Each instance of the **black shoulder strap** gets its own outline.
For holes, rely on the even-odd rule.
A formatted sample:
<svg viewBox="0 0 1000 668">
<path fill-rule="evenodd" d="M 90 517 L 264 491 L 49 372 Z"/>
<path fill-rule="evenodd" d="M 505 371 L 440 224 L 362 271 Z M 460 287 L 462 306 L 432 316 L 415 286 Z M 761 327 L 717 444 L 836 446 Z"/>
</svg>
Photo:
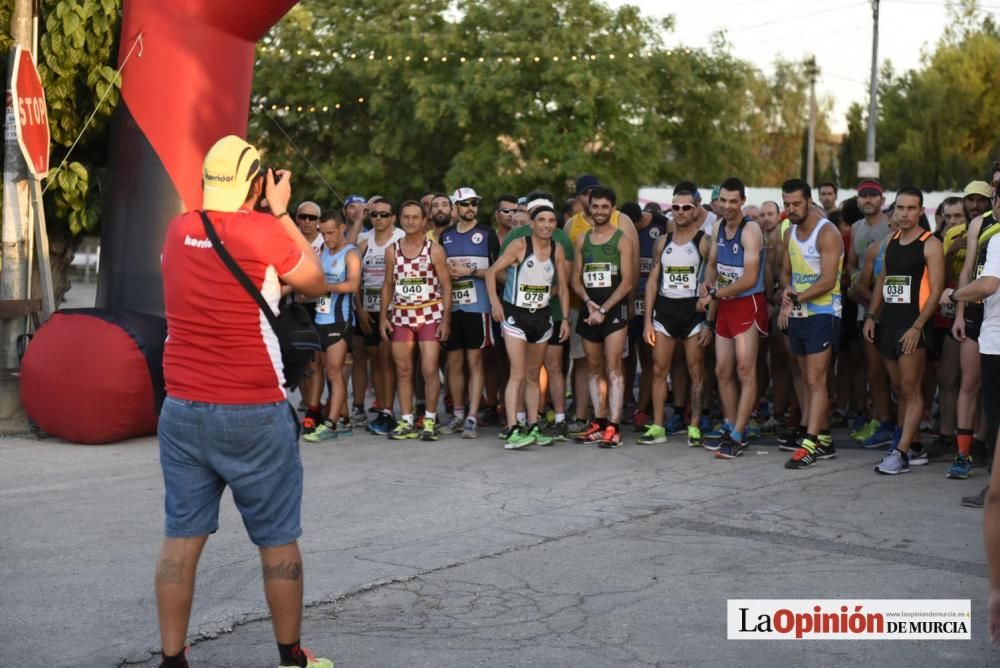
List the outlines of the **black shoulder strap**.
<svg viewBox="0 0 1000 668">
<path fill-rule="evenodd" d="M 525 260 L 527 260 L 529 256 L 533 253 L 532 235 L 530 234 L 524 237 L 526 245 L 525 254 Z"/>
<path fill-rule="evenodd" d="M 665 247 L 668 246 L 672 243 L 673 234 L 672 230 L 671 232 L 668 232 L 666 236 Z"/>
<path fill-rule="evenodd" d="M 271 308 L 243 270 L 239 266 L 225 248 L 218 236 L 216 231 L 205 211 L 199 211 L 207 235 L 212 243 L 212 247 L 229 270 L 245 290 L 258 305 L 270 324 L 276 335 L 278 335 L 279 329 L 276 317 Z"/>
</svg>

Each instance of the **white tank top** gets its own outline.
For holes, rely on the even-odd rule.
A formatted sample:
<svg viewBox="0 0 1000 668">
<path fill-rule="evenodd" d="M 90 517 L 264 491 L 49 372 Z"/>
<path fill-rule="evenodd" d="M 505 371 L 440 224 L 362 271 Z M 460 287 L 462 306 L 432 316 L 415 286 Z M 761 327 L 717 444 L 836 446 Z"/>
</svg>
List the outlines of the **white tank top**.
<svg viewBox="0 0 1000 668">
<path fill-rule="evenodd" d="M 370 234 L 367 238 L 367 246 L 365 254 L 362 260 L 362 273 L 363 305 L 365 311 L 374 312 L 379 311 L 381 303 L 381 289 L 385 279 L 385 253 L 387 248 L 406 234 L 400 229 L 396 227 L 386 244 L 379 246 L 375 241 L 375 233 Z"/>
<path fill-rule="evenodd" d="M 672 299 L 686 299 L 696 297 L 698 282 L 702 274 L 702 266 L 704 262 L 699 246 L 705 233 L 699 230 L 690 242 L 680 245 L 674 243 L 672 232 L 669 236 L 660 258 L 662 273 L 660 279 L 660 296 Z"/>
</svg>

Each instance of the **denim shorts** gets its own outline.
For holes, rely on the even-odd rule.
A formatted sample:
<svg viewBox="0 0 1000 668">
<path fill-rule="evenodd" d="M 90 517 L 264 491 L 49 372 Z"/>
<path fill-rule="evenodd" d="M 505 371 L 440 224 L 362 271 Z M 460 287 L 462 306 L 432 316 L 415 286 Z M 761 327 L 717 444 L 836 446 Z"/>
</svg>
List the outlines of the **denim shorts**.
<svg viewBox="0 0 1000 668">
<path fill-rule="evenodd" d="M 193 537 L 214 533 L 218 528 L 219 503 L 224 490 L 228 484 L 251 541 L 259 547 L 275 547 L 294 542 L 301 534 L 300 517 L 303 475 L 298 442 L 298 423 L 287 402 L 246 405 L 211 404 L 167 397 L 160 415 L 158 429 L 161 464 L 165 487 L 165 535 L 172 538 Z"/>
</svg>

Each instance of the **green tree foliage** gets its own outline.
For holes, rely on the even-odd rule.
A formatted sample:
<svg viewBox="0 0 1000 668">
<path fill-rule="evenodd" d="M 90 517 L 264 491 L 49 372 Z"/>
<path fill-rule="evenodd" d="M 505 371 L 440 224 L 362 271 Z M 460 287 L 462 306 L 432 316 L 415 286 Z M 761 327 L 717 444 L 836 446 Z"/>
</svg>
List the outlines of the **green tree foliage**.
<svg viewBox="0 0 1000 668">
<path fill-rule="evenodd" d="M 928 190 L 961 189 L 969 180 L 982 179 L 991 162 L 1000 154 L 1000 138 L 997 134 L 993 114 L 1000 102 L 1000 33 L 990 17 L 980 12 L 976 2 L 966 0 L 951 7 L 951 18 L 933 52 L 924 55 L 921 68 L 897 74 L 887 62 L 880 71 L 877 152 L 883 182 L 894 188 L 911 184 Z M 842 168 L 853 173 L 856 161 L 864 155 L 866 115 L 859 107 L 852 107 L 848 115 L 848 133 L 842 146 Z"/>
<path fill-rule="evenodd" d="M 575 175 L 592 171 L 617 188 L 622 199 L 634 197 L 639 186 L 691 178 L 708 185 L 736 173 L 751 182 L 774 182 L 799 172 L 799 145 L 808 114 L 801 65 L 782 63 L 772 79 L 733 57 L 721 35 L 710 49 L 667 49 L 662 38 L 673 22 L 653 22 L 628 5 L 614 11 L 596 0 L 489 0 L 452 3 L 442 0 L 348 2 L 305 0 L 267 35 L 258 54 L 250 133 L 264 147 L 269 164 L 291 167 L 301 194 L 332 204 L 335 199 L 285 137 L 282 129 L 341 196 L 354 191 L 400 198 L 469 184 L 488 195 L 543 186 L 560 196 L 568 193 Z M 784 156 L 781 161 L 760 158 L 773 153 Z"/>
</svg>

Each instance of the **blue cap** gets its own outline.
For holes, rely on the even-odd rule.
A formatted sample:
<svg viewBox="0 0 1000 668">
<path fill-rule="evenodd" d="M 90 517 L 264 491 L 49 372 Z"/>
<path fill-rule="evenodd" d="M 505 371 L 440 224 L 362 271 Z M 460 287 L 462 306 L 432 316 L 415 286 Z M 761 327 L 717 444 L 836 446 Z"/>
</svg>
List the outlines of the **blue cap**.
<svg viewBox="0 0 1000 668">
<path fill-rule="evenodd" d="M 576 191 L 577 195 L 581 195 L 584 191 L 600 185 L 597 177 L 591 174 L 583 174 L 576 179 Z"/>
<path fill-rule="evenodd" d="M 356 194 L 350 194 L 346 199 L 344 203 L 344 207 L 354 204 L 367 204 L 367 199 L 360 195 Z"/>
</svg>

